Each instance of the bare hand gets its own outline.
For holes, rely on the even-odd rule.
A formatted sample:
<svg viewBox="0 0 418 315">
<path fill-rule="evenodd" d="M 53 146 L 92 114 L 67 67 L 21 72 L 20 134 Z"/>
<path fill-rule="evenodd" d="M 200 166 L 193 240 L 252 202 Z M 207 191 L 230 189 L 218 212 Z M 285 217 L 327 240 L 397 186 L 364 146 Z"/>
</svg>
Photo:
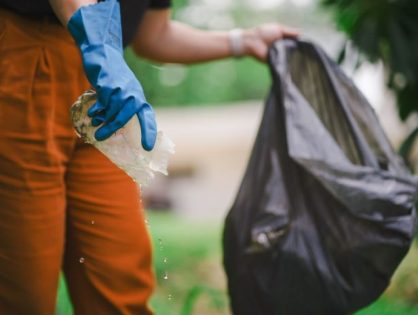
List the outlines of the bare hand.
<svg viewBox="0 0 418 315">
<path fill-rule="evenodd" d="M 274 23 L 265 24 L 249 29 L 245 30 L 243 35 L 244 51 L 244 55 L 251 56 L 265 63 L 267 59 L 268 48 L 272 43 L 283 38 L 293 38 L 298 36 L 299 34 L 296 30 Z"/>
</svg>

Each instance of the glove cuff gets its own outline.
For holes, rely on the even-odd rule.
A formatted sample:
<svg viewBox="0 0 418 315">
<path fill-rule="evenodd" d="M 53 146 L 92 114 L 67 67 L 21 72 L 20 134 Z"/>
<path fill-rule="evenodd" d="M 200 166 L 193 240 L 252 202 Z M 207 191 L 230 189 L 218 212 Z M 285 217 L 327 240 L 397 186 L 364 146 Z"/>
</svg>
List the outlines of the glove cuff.
<svg viewBox="0 0 418 315">
<path fill-rule="evenodd" d="M 81 50 L 85 49 L 89 46 L 109 45 L 123 53 L 121 18 L 119 1 L 115 0 L 107 0 L 96 4 L 83 6 L 74 13 L 68 22 L 67 27 L 72 36 Z"/>
</svg>

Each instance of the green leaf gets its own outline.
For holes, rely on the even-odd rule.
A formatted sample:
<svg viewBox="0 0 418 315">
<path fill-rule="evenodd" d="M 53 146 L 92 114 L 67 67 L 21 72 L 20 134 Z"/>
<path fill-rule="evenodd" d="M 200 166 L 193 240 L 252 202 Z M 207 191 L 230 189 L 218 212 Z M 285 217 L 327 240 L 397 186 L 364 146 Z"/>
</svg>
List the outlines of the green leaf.
<svg viewBox="0 0 418 315">
<path fill-rule="evenodd" d="M 338 64 L 342 64 L 345 59 L 346 53 L 346 42 L 342 47 L 339 53 L 337 58 L 337 62 Z"/>
<path fill-rule="evenodd" d="M 407 119 L 412 112 L 418 112 L 418 82 L 414 85 L 408 85 L 404 88 L 396 91 L 397 100 L 399 113 L 400 118 L 404 121 Z"/>
<path fill-rule="evenodd" d="M 413 112 L 418 112 L 418 0 L 322 0 L 323 5 L 334 9 L 334 18 L 338 28 L 344 31 L 358 49 L 371 62 L 381 60 L 388 71 L 389 77 L 388 87 L 396 93 L 400 118 L 404 120 Z M 340 54 L 341 60 L 347 52 L 341 50 Z"/>
<path fill-rule="evenodd" d="M 391 70 L 396 73 L 402 73 L 410 82 L 414 77 L 413 69 L 411 69 L 411 64 L 413 64 L 412 58 L 410 51 L 410 43 L 408 37 L 397 22 L 397 21 L 392 20 L 388 22 L 388 29 L 389 39 L 391 54 L 390 58 L 391 66 Z"/>
<path fill-rule="evenodd" d="M 355 33 L 352 37 L 354 42 L 362 52 L 368 56 L 370 61 L 375 62 L 379 57 L 379 39 L 378 26 L 377 21 L 369 18 L 363 18 L 359 23 L 359 31 Z"/>
<path fill-rule="evenodd" d="M 406 160 L 404 161 L 408 161 L 409 157 L 410 154 L 415 142 L 417 137 L 418 137 L 418 127 L 414 130 L 413 130 L 403 142 L 399 150 L 399 154 Z"/>
<path fill-rule="evenodd" d="M 341 30 L 349 34 L 353 34 L 361 18 L 360 12 L 353 6 L 349 6 L 343 10 L 339 13 L 339 19 L 337 22 L 338 25 Z"/>
</svg>

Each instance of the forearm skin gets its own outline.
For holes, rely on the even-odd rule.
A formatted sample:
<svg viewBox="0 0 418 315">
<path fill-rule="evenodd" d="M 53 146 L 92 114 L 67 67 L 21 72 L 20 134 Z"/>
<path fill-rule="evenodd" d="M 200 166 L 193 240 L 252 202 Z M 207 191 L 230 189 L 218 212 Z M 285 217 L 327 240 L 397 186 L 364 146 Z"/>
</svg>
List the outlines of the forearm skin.
<svg viewBox="0 0 418 315">
<path fill-rule="evenodd" d="M 97 0 L 49 0 L 50 4 L 61 23 L 65 26 L 66 26 L 71 16 L 82 6 L 88 5 L 92 4 L 97 3 Z"/>
</svg>

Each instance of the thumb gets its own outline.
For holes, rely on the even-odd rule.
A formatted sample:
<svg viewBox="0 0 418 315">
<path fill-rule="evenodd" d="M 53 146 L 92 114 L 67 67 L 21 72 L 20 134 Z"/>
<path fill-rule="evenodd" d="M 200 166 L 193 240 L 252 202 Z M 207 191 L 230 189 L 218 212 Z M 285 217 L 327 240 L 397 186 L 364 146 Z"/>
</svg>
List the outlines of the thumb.
<svg viewBox="0 0 418 315">
<path fill-rule="evenodd" d="M 267 44 L 263 43 L 259 43 L 261 44 L 257 46 L 255 50 L 255 56 L 258 60 L 262 62 L 266 62 L 268 54 L 268 48 Z"/>
<path fill-rule="evenodd" d="M 141 137 L 141 142 L 143 147 L 146 151 L 150 151 L 154 148 L 156 140 L 157 134 L 157 127 L 154 112 L 152 108 L 148 103 L 144 103 L 141 108 L 137 113 L 138 118 L 140 123 L 141 133 L 142 139 Z"/>
</svg>

